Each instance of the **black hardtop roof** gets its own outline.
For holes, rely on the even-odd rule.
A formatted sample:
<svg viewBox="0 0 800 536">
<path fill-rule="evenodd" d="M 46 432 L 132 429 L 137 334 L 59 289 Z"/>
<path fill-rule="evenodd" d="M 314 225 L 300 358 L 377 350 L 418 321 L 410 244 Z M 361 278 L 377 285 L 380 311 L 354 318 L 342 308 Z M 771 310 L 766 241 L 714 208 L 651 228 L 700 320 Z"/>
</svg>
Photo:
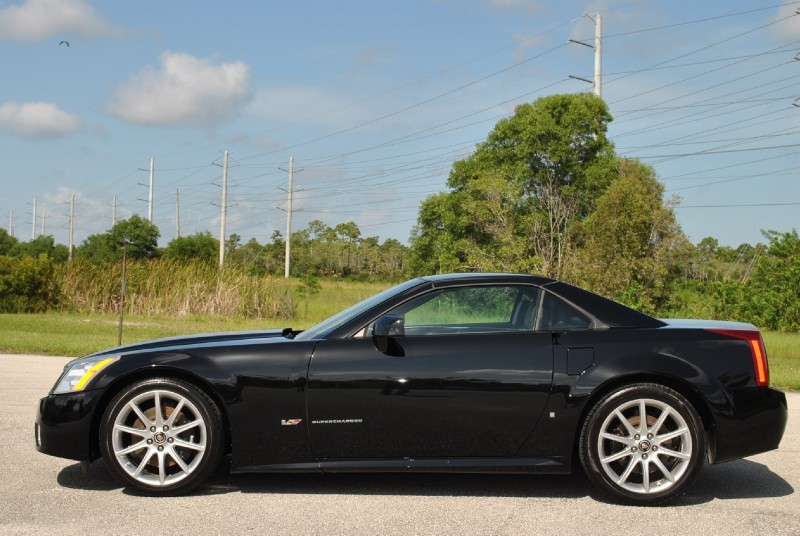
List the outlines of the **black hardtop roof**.
<svg viewBox="0 0 800 536">
<path fill-rule="evenodd" d="M 438 287 L 455 286 L 462 284 L 487 284 L 503 282 L 538 285 L 558 296 L 594 317 L 604 326 L 610 328 L 632 327 L 637 328 L 656 328 L 666 326 L 664 322 L 614 301 L 591 292 L 548 277 L 523 274 L 501 273 L 453 273 L 420 277 L 419 280 L 432 283 L 434 288 Z"/>
<path fill-rule="evenodd" d="M 457 283 L 461 282 L 473 284 L 474 283 L 489 282 L 496 283 L 499 281 L 543 285 L 556 282 L 556 280 L 548 277 L 524 274 L 504 273 L 449 273 L 420 277 L 421 280 L 432 282 L 437 287 L 436 283 Z"/>
</svg>

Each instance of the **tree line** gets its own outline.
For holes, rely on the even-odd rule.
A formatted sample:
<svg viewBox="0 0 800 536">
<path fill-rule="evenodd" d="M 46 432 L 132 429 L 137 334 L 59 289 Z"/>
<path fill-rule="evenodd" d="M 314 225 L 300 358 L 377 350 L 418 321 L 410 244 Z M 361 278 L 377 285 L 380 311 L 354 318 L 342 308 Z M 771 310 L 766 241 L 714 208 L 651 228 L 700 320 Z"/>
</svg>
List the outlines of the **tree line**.
<svg viewBox="0 0 800 536">
<path fill-rule="evenodd" d="M 292 273 L 300 276 L 337 277 L 383 281 L 396 281 L 405 274 L 408 248 L 395 239 L 387 239 L 382 242 L 376 236 L 362 237 L 358 225 L 351 221 L 331 227 L 319 220 L 314 220 L 304 229 L 292 233 L 291 261 Z M 217 263 L 219 255 L 219 240 L 206 231 L 173 239 L 163 249 L 158 246 L 160 231 L 156 225 L 137 215 L 119 222 L 106 232 L 91 235 L 75 248 L 74 258 L 98 264 L 119 262 L 122 258 L 125 245 L 127 258 L 147 260 L 162 259 L 186 263 L 190 262 Z M 284 275 L 285 241 L 280 232 L 275 230 L 269 242 L 261 245 L 254 237 L 244 244 L 238 234 L 231 234 L 225 242 L 225 263 L 246 268 L 252 275 Z M 44 235 L 27 242 L 21 242 L 0 228 L 0 256 L 19 258 L 45 256 L 57 264 L 68 261 L 69 253 L 67 246 L 55 243 L 53 236 Z"/>
<path fill-rule="evenodd" d="M 513 115 L 500 121 L 469 157 L 454 163 L 447 182 L 447 190 L 423 200 L 408 248 L 396 240 L 362 236 L 359 227 L 352 221 L 329 226 L 318 219 L 292 235 L 292 275 L 302 277 L 339 277 L 389 282 L 419 275 L 449 272 L 496 271 L 541 274 L 579 285 L 648 313 L 663 316 L 686 316 L 750 321 L 767 329 L 800 330 L 800 244 L 797 232 L 764 231 L 765 243 L 727 248 L 710 236 L 693 245 L 679 227 L 673 210 L 679 199 L 664 199 L 664 189 L 654 169 L 637 160 L 619 157 L 606 133 L 611 116 L 605 103 L 592 94 L 548 96 L 518 107 Z M 103 233 L 90 236 L 75 250 L 75 258 L 93 264 L 118 263 L 125 243 L 130 258 L 181 263 L 217 263 L 219 242 L 208 231 L 174 239 L 164 248 L 158 248 L 158 227 L 136 215 Z M 255 277 L 284 274 L 285 239 L 277 230 L 265 245 L 253 238 L 244 244 L 236 233 L 225 240 L 225 260 Z M 0 308 L 7 309 L 13 259 L 38 258 L 43 264 L 65 262 L 67 249 L 47 236 L 21 243 L 0 230 Z M 22 274 L 41 273 L 26 265 Z"/>
</svg>

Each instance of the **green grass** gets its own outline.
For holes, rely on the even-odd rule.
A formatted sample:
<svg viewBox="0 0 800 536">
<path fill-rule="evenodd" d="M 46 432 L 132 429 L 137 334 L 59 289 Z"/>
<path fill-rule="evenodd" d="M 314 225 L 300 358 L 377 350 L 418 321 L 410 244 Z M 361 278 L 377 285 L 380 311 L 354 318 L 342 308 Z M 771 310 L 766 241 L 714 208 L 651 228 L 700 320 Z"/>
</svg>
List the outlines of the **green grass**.
<svg viewBox="0 0 800 536">
<path fill-rule="evenodd" d="M 800 333 L 765 332 L 764 336 L 770 370 L 771 384 L 776 387 L 784 389 L 800 390 Z"/>
<path fill-rule="evenodd" d="M 393 285 L 389 283 L 375 283 L 320 280 L 321 289 L 319 293 L 297 298 L 295 302 L 295 315 L 293 319 L 288 321 L 282 321 L 288 326 L 296 328 L 307 328 L 331 316 L 352 305 L 378 293 Z M 290 280 L 290 284 L 301 285 L 297 280 Z"/>
<path fill-rule="evenodd" d="M 250 318 L 207 315 L 165 316 L 125 315 L 123 327 L 123 344 L 164 337 L 196 333 L 283 328 L 305 329 L 341 310 L 388 287 L 388 284 L 356 283 L 333 281 L 322 281 L 320 293 L 295 298 L 295 317 L 290 320 L 276 319 L 254 319 Z M 95 313 L 46 313 L 42 314 L 0 314 L 0 352 L 23 354 L 37 354 L 71 356 L 80 356 L 117 345 L 119 315 Z M 295 287 L 299 282 L 291 280 L 282 284 Z"/>
<path fill-rule="evenodd" d="M 80 356 L 117 345 L 119 318 L 112 315 L 90 314 L 47 313 L 38 315 L 18 314 L 0 314 L 0 351 L 10 353 Z M 187 317 L 179 318 L 126 316 L 123 328 L 123 344 L 164 337 L 194 333 L 259 329 L 279 328 L 283 322 L 219 317 Z"/>
</svg>

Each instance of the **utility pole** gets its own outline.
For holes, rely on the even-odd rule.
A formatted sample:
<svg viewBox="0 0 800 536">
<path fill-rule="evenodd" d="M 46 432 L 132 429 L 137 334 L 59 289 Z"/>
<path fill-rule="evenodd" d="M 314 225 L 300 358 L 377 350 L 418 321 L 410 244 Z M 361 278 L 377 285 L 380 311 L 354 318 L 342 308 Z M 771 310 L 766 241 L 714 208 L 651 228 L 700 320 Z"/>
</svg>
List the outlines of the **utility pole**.
<svg viewBox="0 0 800 536">
<path fill-rule="evenodd" d="M 600 12 L 594 14 L 594 18 L 588 13 L 583 14 L 594 23 L 595 29 L 595 34 L 594 45 L 573 39 L 569 39 L 568 42 L 582 45 L 594 49 L 594 81 L 569 74 L 569 78 L 577 79 L 594 85 L 594 92 L 598 97 L 602 98 L 602 22 Z"/>
<path fill-rule="evenodd" d="M 595 94 L 602 99 L 602 22 L 600 13 L 598 12 L 594 21 L 595 23 L 595 67 L 594 86 Z"/>
<path fill-rule="evenodd" d="M 153 204 L 154 182 L 154 159 L 152 156 L 150 160 L 149 179 L 149 191 L 148 214 L 148 220 L 151 224 L 153 221 Z"/>
<path fill-rule="evenodd" d="M 219 256 L 219 265 L 221 269 L 224 263 L 225 247 L 226 221 L 227 193 L 228 169 L 228 158 L 229 156 L 228 151 L 224 151 L 223 178 L 221 212 L 220 245 Z"/>
<path fill-rule="evenodd" d="M 12 237 L 14 236 L 14 232 L 13 213 L 13 209 L 10 209 L 9 222 L 8 230 L 8 234 Z"/>
<path fill-rule="evenodd" d="M 73 256 L 74 240 L 73 242 L 74 222 L 75 196 L 73 193 L 71 196 L 70 214 L 69 225 L 69 231 L 68 260 L 72 260 Z"/>
<path fill-rule="evenodd" d="M 42 209 L 41 229 L 40 236 L 45 236 L 46 220 L 46 207 Z"/>
<path fill-rule="evenodd" d="M 116 196 L 113 196 L 112 201 L 112 229 L 116 222 L 116 218 L 117 200 Z"/>
<path fill-rule="evenodd" d="M 32 229 L 31 240 L 35 240 L 36 216 L 36 197 L 34 197 L 33 200 L 32 224 Z"/>
<path fill-rule="evenodd" d="M 285 278 L 289 278 L 290 270 L 291 237 L 291 232 L 293 185 L 293 157 L 290 157 L 289 162 L 289 182 L 288 187 L 287 210 L 286 236 L 285 239 Z"/>
<path fill-rule="evenodd" d="M 117 342 L 118 346 L 122 344 L 123 324 L 126 292 L 126 279 L 127 257 L 127 248 L 128 244 L 126 240 L 123 244 L 122 275 L 121 281 L 120 300 L 118 334 L 118 340 Z"/>
<path fill-rule="evenodd" d="M 176 188 L 176 235 L 179 239 L 181 235 L 180 226 L 180 198 L 179 189 Z"/>
</svg>

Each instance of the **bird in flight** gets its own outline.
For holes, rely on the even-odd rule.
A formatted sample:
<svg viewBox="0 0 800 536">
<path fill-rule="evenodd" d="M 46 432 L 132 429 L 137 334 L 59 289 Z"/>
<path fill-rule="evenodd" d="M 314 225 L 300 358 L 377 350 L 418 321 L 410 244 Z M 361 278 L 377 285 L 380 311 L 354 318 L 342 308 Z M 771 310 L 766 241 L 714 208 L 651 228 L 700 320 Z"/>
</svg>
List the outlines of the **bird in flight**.
<svg viewBox="0 0 800 536">
<path fill-rule="evenodd" d="M 68 41 L 62 40 L 61 42 L 60 40 L 59 46 L 62 45 L 66 44 L 67 47 L 71 46 L 70 45 Z"/>
</svg>

